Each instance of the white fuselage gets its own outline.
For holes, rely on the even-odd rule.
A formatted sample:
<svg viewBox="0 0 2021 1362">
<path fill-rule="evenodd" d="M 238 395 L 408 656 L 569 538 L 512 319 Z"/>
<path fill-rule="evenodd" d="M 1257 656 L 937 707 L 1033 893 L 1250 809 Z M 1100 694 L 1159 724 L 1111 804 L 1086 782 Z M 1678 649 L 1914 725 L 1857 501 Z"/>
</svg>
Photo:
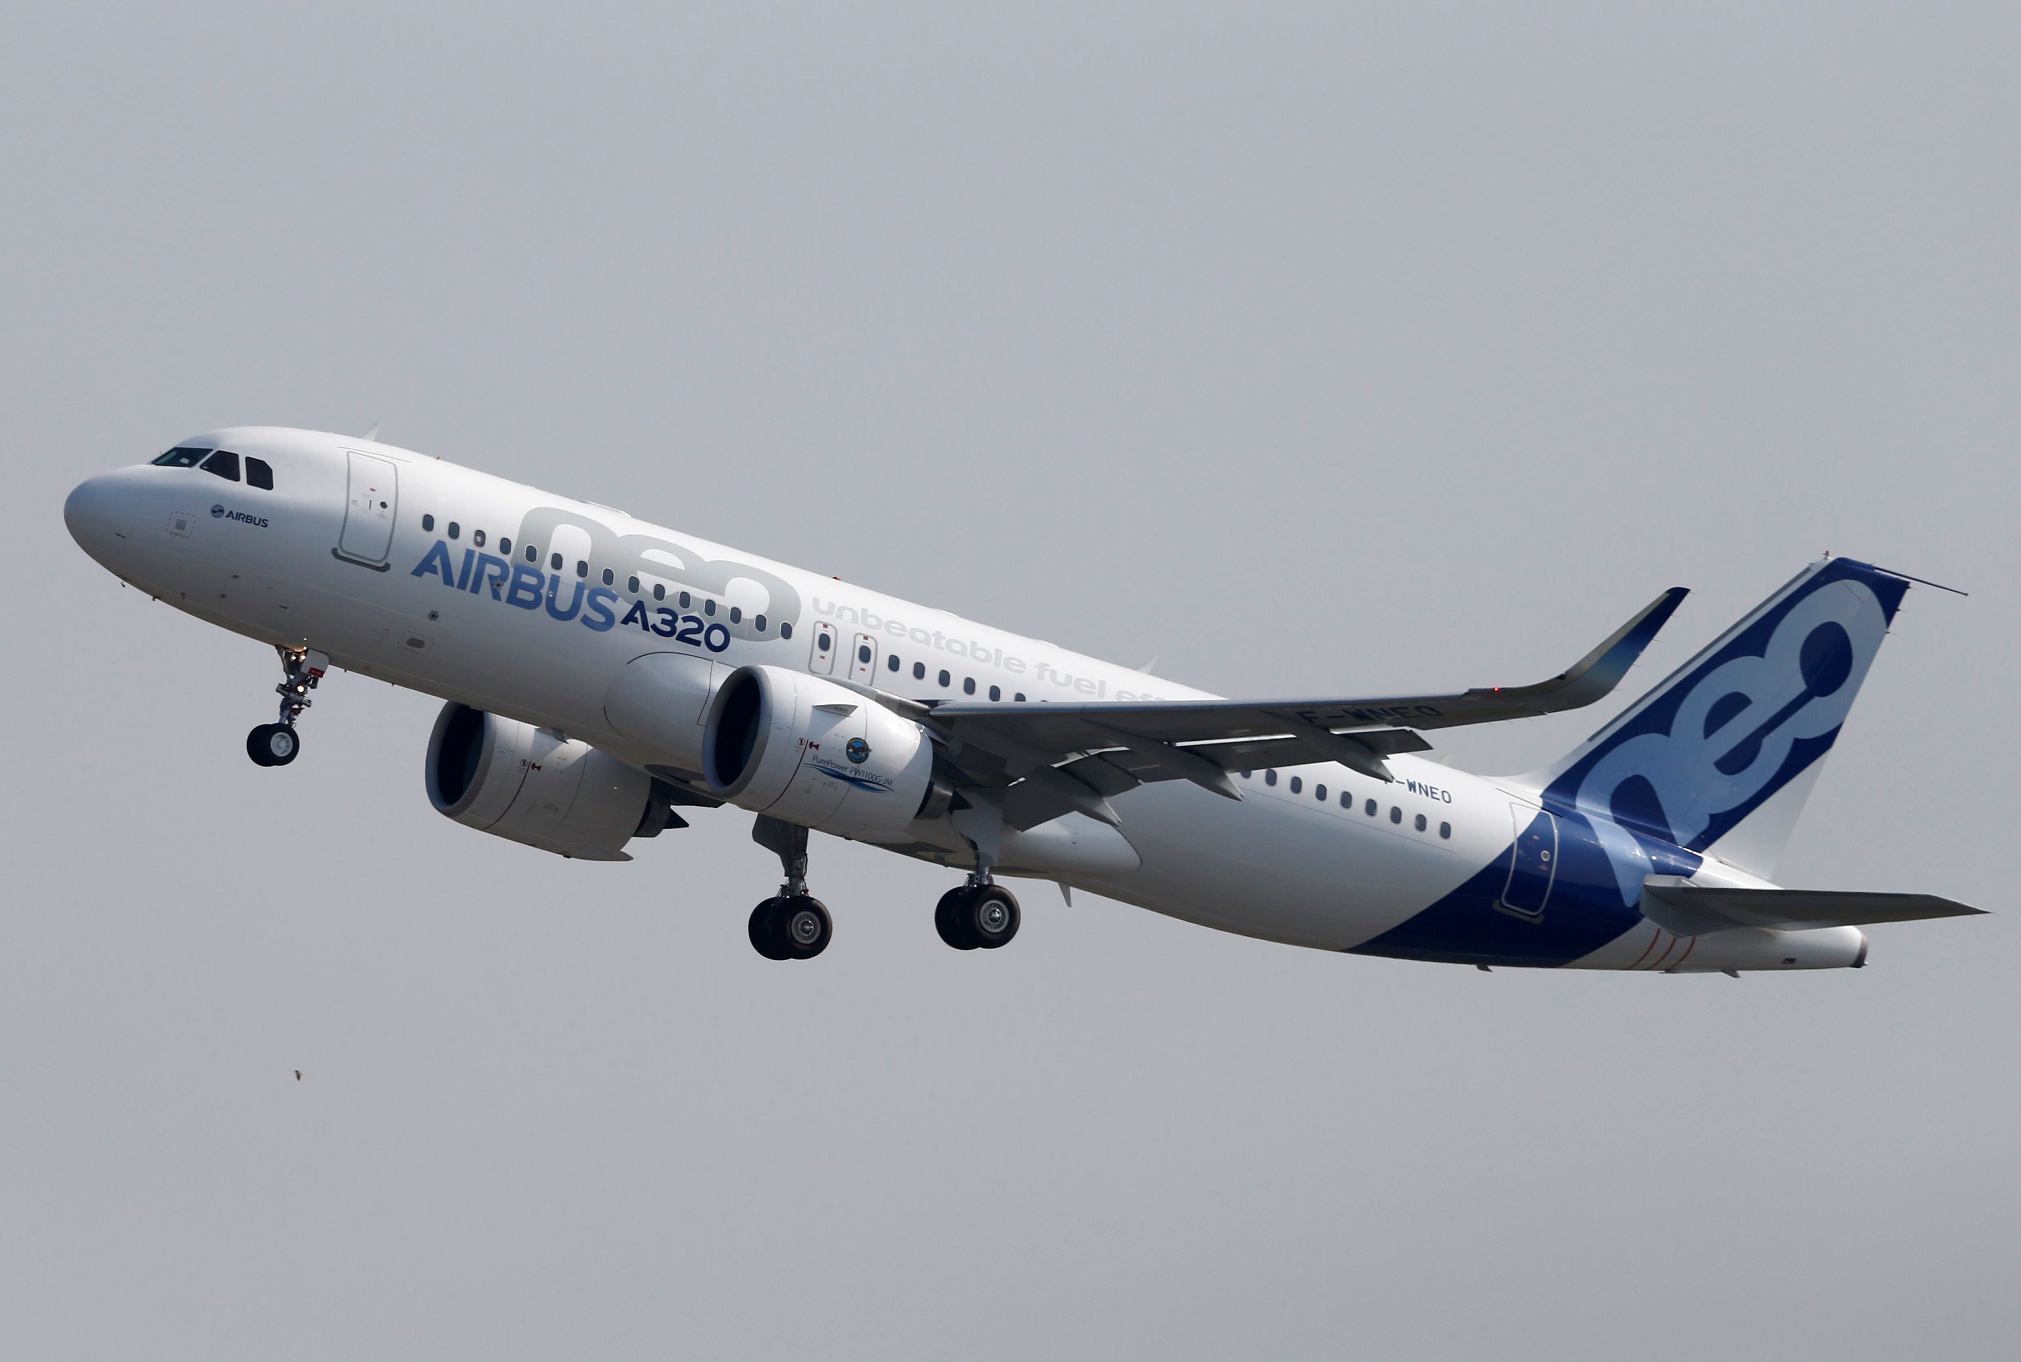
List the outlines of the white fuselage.
<svg viewBox="0 0 2021 1362">
<path fill-rule="evenodd" d="M 93 480 L 73 498 L 72 530 L 102 564 L 158 598 L 221 627 L 271 644 L 312 646 L 342 668 L 566 734 L 644 767 L 655 757 L 612 723 L 606 705 L 614 678 L 645 652 L 685 652 L 729 668 L 754 662 L 834 677 L 909 699 L 1068 701 L 1207 698 L 1195 689 L 580 502 L 389 446 L 306 431 L 251 427 L 202 437 L 272 463 L 276 487 L 260 491 L 188 468 L 140 466 Z M 1238 774 L 1239 803 L 1178 780 L 1146 784 L 1113 800 L 1136 865 L 1049 872 L 1047 877 L 1219 930 L 1337 951 L 1366 946 L 1509 856 L 1512 818 L 1533 806 L 1536 792 L 1400 755 L 1388 784 L 1334 765 Z M 1617 937 L 1572 963 L 1602 969 L 1678 965 L 1686 946 L 1631 915 Z M 1699 942 L 1686 968 L 1757 967 L 1796 948 L 1780 933 L 1753 933 L 1711 949 Z M 1818 964 L 1844 964 L 1842 934 L 1802 933 Z M 958 843 L 897 848 L 949 864 L 962 864 Z M 542 599 L 532 608 L 506 600 L 539 576 Z M 78 503 L 93 486 L 101 502 Z"/>
</svg>

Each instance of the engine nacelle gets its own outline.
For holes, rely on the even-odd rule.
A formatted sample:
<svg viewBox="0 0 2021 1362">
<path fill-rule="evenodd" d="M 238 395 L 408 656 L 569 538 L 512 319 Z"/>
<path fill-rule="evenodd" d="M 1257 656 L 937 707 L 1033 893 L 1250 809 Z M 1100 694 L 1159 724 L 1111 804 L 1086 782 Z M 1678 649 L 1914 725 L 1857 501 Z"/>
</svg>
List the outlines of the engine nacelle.
<svg viewBox="0 0 2021 1362">
<path fill-rule="evenodd" d="M 656 796 L 652 777 L 579 740 L 452 702 L 441 711 L 429 742 L 426 764 L 427 793 L 436 810 L 462 824 L 559 855 L 590 860 L 630 860 L 623 848 L 633 837 L 653 837 L 672 822 L 670 805 Z"/>
<path fill-rule="evenodd" d="M 908 828 L 932 793 L 933 742 L 923 729 L 865 695 L 821 678 L 774 666 L 751 665 L 730 674 L 711 701 L 704 724 L 703 773 L 712 794 L 746 809 L 832 834 L 870 842 L 909 840 Z"/>
<path fill-rule="evenodd" d="M 636 657 L 614 677 L 605 695 L 605 716 L 612 730 L 652 757 L 651 765 L 667 776 L 690 782 L 702 772 L 703 725 L 707 706 L 731 668 L 696 655 L 658 651 Z"/>
</svg>

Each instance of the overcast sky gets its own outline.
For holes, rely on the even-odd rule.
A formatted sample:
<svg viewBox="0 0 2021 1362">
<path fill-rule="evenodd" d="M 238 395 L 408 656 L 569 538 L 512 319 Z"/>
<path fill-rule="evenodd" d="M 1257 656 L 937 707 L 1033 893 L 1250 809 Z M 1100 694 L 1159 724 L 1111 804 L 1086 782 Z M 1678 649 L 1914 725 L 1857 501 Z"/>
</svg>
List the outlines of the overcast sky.
<svg viewBox="0 0 2021 1362">
<path fill-rule="evenodd" d="M 2010 4 L 983 6 L 27 5 L 0 17 L 0 398 L 16 491 L 3 614 L 10 729 L 0 959 L 0 1351 L 40 1359 L 860 1357 L 2012 1357 L 2021 1346 L 2021 1021 L 2012 879 L 2021 341 L 2021 30 Z M 1826 549 L 1971 589 L 1912 592 L 1782 866 L 1793 885 L 1935 891 L 2001 915 L 1877 929 L 1862 973 L 1645 978 L 1418 965 L 1272 947 L 1033 885 L 1013 949 L 950 953 L 929 924 L 947 873 L 818 838 L 812 875 L 838 926 L 818 963 L 777 966 L 749 950 L 744 919 L 778 874 L 734 809 L 701 815 L 619 867 L 566 862 L 458 827 L 428 809 L 419 768 L 436 701 L 342 674 L 323 685 L 292 768 L 252 768 L 241 738 L 272 715 L 272 654 L 122 589 L 67 540 L 59 506 L 73 483 L 208 428 L 251 421 L 363 432 L 561 491 L 1225 693 L 1357 693 L 1533 680 L 1558 670 L 1666 585 L 1697 589 L 1626 689 L 1641 688 Z M 1598 712 L 1452 735 L 1443 759 L 1482 770 L 1527 769 L 1594 727 Z"/>
</svg>

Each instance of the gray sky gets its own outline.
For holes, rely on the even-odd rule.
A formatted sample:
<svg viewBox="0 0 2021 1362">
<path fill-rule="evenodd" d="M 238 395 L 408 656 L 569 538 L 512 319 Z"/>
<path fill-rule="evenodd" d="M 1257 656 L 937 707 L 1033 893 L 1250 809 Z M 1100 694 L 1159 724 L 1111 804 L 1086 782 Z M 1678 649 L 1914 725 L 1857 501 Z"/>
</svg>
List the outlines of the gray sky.
<svg viewBox="0 0 2021 1362">
<path fill-rule="evenodd" d="M 60 500 L 72 483 L 217 424 L 265 421 L 361 431 L 564 491 L 1230 694 L 1525 682 L 1557 670 L 1665 585 L 1698 589 L 1630 686 L 1649 681 L 1826 548 L 1973 589 L 1971 600 L 1914 592 L 1790 849 L 1783 878 L 1802 886 L 1924 889 L 2005 911 L 2012 835 L 2020 329 L 2021 30 L 2009 5 L 1670 5 L 802 7 L 402 6 L 14 5 L 0 21 L 0 388 L 18 492 L 3 623 L 11 757 L 0 934 L 0 1313 L 10 1354 L 34 1358 L 1315 1357 L 2011 1357 L 2021 1336 L 2015 916 L 1878 929 L 1866 972 L 1733 980 L 1475 972 L 1270 947 L 1034 886 L 1017 946 L 985 958 L 948 952 L 928 924 L 945 873 L 821 839 L 814 882 L 839 924 L 820 963 L 780 968 L 750 952 L 743 922 L 778 871 L 728 811 L 612 867 L 568 863 L 451 825 L 428 810 L 418 769 L 435 703 L 347 675 L 323 686 L 292 769 L 250 767 L 241 736 L 271 714 L 272 656 L 119 588 L 63 535 Z M 1482 770 L 1530 767 L 1593 727 L 1592 714 L 1453 736 L 1447 758 Z"/>
</svg>

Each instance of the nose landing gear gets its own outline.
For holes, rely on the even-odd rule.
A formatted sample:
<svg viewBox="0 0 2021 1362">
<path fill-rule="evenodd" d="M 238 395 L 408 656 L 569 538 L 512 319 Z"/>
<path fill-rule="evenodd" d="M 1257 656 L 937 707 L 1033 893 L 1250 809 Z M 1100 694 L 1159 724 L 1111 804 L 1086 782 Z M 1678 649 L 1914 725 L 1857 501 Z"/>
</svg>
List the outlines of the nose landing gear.
<svg viewBox="0 0 2021 1362">
<path fill-rule="evenodd" d="M 277 722 L 258 726 L 249 733 L 246 742 L 247 753 L 255 764 L 265 767 L 288 765 L 299 754 L 300 742 L 296 729 L 297 720 L 312 703 L 309 694 L 319 683 L 329 666 L 327 655 L 302 647 L 277 648 L 284 670 L 284 679 L 275 692 L 281 697 Z"/>
</svg>

